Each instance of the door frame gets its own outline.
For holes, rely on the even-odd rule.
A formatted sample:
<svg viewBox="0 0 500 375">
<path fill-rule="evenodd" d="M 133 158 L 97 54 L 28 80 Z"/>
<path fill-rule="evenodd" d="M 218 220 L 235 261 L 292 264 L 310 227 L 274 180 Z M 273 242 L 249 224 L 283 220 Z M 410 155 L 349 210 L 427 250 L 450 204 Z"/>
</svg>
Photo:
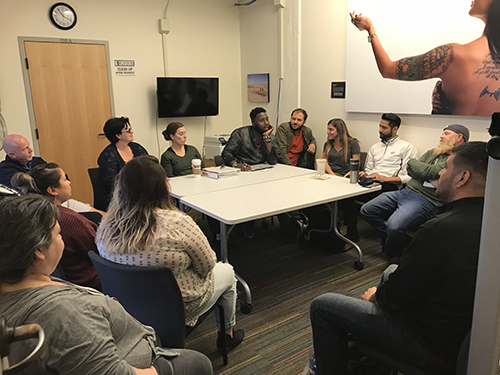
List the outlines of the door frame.
<svg viewBox="0 0 500 375">
<path fill-rule="evenodd" d="M 29 70 L 26 65 L 27 57 L 24 42 L 31 42 L 71 44 L 87 44 L 104 45 L 107 63 L 108 77 L 108 83 L 110 99 L 111 115 L 113 118 L 115 115 L 115 111 L 113 90 L 111 61 L 109 53 L 109 42 L 101 40 L 74 39 L 70 38 L 56 38 L 34 37 L 18 36 L 18 43 L 19 47 L 22 71 L 25 89 L 28 112 L 32 138 L 32 143 L 31 145 L 37 155 L 40 155 L 40 151 L 37 134 L 36 133 L 37 126 L 35 118 L 29 75 Z"/>
</svg>

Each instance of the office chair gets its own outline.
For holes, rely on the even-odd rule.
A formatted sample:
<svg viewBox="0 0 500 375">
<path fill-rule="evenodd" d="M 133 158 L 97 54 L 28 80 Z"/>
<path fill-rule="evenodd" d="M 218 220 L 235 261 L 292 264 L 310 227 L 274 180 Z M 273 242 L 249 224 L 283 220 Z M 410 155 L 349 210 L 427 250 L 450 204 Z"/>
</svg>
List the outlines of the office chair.
<svg viewBox="0 0 500 375">
<path fill-rule="evenodd" d="M 355 342 L 355 348 L 360 352 L 372 359 L 374 359 L 387 365 L 393 369 L 392 375 L 396 375 L 399 373 L 406 375 L 430 375 L 429 371 L 423 368 L 411 365 L 389 354 L 384 352 L 377 347 L 374 347 L 368 344 L 360 342 Z M 457 359 L 455 371 L 455 375 L 466 375 L 467 371 L 470 340 L 470 331 L 464 339 L 461 345 Z"/>
<path fill-rule="evenodd" d="M 145 267 L 125 265 L 112 262 L 101 257 L 92 250 L 88 254 L 100 278 L 103 292 L 108 295 L 116 298 L 128 312 L 142 323 L 153 327 L 161 341 L 162 346 L 173 348 L 183 348 L 186 338 L 211 312 L 217 305 L 219 311 L 221 327 L 225 327 L 224 312 L 223 307 L 216 303 L 212 309 L 198 318 L 197 324 L 192 328 L 185 325 L 184 305 L 180 289 L 171 270 L 166 267 Z M 221 349 L 224 365 L 228 364 L 227 349 L 225 346 Z"/>
<path fill-rule="evenodd" d="M 99 171 L 99 167 L 95 167 L 97 168 L 88 168 L 88 172 L 89 176 L 92 186 L 94 199 L 94 203 L 93 206 L 96 207 L 96 194 L 97 196 L 96 188 Z"/>
<path fill-rule="evenodd" d="M 60 264 L 58 264 L 56 268 L 52 273 L 51 276 L 53 276 L 61 279 L 66 280 L 65 274 Z"/>
<path fill-rule="evenodd" d="M 215 155 L 214 157 L 214 161 L 216 166 L 220 166 L 224 164 L 224 163 L 223 159 L 221 155 Z"/>
</svg>

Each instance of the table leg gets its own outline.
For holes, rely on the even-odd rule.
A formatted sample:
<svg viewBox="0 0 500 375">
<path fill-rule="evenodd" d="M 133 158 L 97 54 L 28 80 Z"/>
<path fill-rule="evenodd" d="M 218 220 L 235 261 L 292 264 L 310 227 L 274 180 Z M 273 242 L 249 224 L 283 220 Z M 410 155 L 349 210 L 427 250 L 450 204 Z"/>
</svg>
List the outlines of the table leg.
<svg viewBox="0 0 500 375">
<path fill-rule="evenodd" d="M 220 237 L 219 235 L 220 240 L 221 258 L 222 262 L 227 263 L 228 263 L 227 246 L 228 236 L 227 229 L 227 225 L 221 221 L 220 224 Z"/>
<path fill-rule="evenodd" d="M 220 221 L 220 237 L 221 259 L 223 263 L 228 263 L 228 253 L 227 248 L 228 236 L 232 228 L 229 231 L 227 230 L 228 226 L 224 223 Z M 249 287 L 245 280 L 235 273 L 235 276 L 237 280 L 242 286 L 245 292 L 246 296 L 246 303 L 242 302 L 241 307 L 243 313 L 249 313 L 251 309 L 252 300 L 250 288 Z"/>
<path fill-rule="evenodd" d="M 342 235 L 341 234 L 338 230 L 336 223 L 337 223 L 338 215 L 338 203 L 339 202 L 335 201 L 333 203 L 333 207 L 331 208 L 333 211 L 333 219 L 331 224 L 333 224 L 333 228 L 336 235 L 345 242 L 349 244 L 357 250 L 358 254 L 358 261 L 354 261 L 354 267 L 359 270 L 363 269 L 364 265 L 363 264 L 363 254 L 361 248 L 355 243 Z"/>
<path fill-rule="evenodd" d="M 333 230 L 337 237 L 338 237 L 342 240 L 350 245 L 357 250 L 358 254 L 358 260 L 354 262 L 354 267 L 359 270 L 363 269 L 364 265 L 363 264 L 363 254 L 360 248 L 357 244 L 345 237 L 339 232 L 336 224 L 338 216 L 338 203 L 339 202 L 335 201 L 330 204 L 324 205 L 331 211 L 330 225 L 328 229 L 311 229 L 307 234 L 307 240 L 310 240 L 310 234 L 313 232 L 328 233 Z"/>
</svg>

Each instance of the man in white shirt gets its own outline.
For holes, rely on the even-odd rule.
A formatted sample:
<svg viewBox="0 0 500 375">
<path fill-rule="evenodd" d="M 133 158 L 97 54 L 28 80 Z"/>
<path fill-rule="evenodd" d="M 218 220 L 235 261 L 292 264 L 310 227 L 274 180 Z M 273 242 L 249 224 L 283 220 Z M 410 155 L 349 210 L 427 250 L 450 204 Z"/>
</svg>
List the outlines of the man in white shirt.
<svg viewBox="0 0 500 375">
<path fill-rule="evenodd" d="M 388 191 L 397 190 L 405 185 L 410 179 L 407 173 L 407 161 L 417 157 L 417 149 L 408 142 L 403 140 L 397 135 L 401 122 L 400 117 L 392 113 L 384 113 L 381 118 L 379 125 L 379 133 L 381 141 L 375 144 L 371 147 L 367 156 L 367 160 L 364 172 L 360 172 L 360 176 L 364 176 L 382 184 L 382 191 Z"/>
</svg>

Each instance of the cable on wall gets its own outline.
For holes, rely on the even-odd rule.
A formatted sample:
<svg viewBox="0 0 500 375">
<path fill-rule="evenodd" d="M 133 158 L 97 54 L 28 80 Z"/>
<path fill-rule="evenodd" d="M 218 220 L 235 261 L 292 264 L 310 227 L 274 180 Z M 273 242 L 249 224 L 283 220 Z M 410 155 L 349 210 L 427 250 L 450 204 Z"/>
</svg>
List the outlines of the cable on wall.
<svg viewBox="0 0 500 375">
<path fill-rule="evenodd" d="M 8 133 L 7 128 L 7 126 L 4 118 L 2 114 L 1 101 L 0 104 L 0 150 L 4 149 L 3 148 L 3 140 Z"/>
<path fill-rule="evenodd" d="M 279 111 L 280 107 L 281 91 L 282 86 L 283 78 L 280 77 L 279 80 L 278 94 L 277 101 L 277 110 L 276 123 L 275 127 L 277 130 L 277 128 L 279 124 Z"/>
<path fill-rule="evenodd" d="M 167 0 L 165 8 L 163 13 L 163 17 L 159 21 L 159 31 L 162 37 L 162 46 L 163 68 L 163 73 L 164 77 L 167 77 L 169 73 L 168 65 L 167 44 L 167 35 L 170 31 L 170 27 L 169 22 L 167 18 L 167 11 L 169 6 L 170 0 Z M 158 104 L 156 100 L 155 126 L 156 124 L 156 137 L 158 153 L 158 157 L 159 159 L 161 154 L 159 133 L 160 131 L 159 127 L 158 108 Z"/>
</svg>

